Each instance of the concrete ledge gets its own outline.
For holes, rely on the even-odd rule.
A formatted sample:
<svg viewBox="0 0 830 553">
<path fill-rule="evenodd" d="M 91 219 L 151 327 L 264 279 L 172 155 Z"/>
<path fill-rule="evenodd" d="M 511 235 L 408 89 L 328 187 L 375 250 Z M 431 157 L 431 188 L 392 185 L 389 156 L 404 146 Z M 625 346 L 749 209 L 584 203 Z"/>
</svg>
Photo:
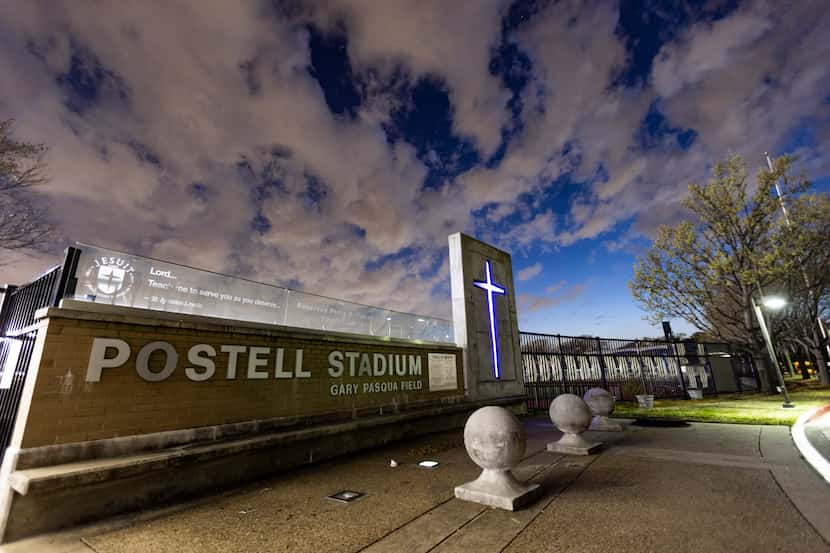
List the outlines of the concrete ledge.
<svg viewBox="0 0 830 553">
<path fill-rule="evenodd" d="M 15 492 L 3 541 L 13 541 L 41 533 L 112 516 L 223 489 L 288 469 L 406 438 L 463 427 L 470 413 L 481 406 L 497 404 L 520 411 L 524 406 L 524 398 L 519 396 L 492 401 L 460 403 L 344 422 L 201 444 L 197 443 L 133 455 L 90 460 L 15 470 L 9 476 L 9 484 Z"/>
<path fill-rule="evenodd" d="M 464 404 L 464 399 L 460 397 L 450 397 L 437 400 L 425 400 L 396 406 L 391 404 L 384 406 L 336 411 L 319 415 L 284 417 L 248 421 L 218 425 L 104 439 L 23 449 L 17 452 L 16 470 L 65 464 L 107 457 L 121 457 L 159 450 L 221 441 L 236 440 L 268 433 L 284 432 L 328 425 L 339 425 L 370 419 L 374 417 L 411 416 L 424 416 L 433 409 L 439 409 Z"/>
</svg>

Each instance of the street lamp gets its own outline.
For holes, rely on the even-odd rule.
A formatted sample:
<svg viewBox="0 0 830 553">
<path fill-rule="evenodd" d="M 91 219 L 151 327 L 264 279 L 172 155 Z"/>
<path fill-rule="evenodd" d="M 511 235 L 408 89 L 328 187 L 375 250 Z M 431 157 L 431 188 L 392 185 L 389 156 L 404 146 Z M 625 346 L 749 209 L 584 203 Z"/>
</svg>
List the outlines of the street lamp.
<svg viewBox="0 0 830 553">
<path fill-rule="evenodd" d="M 769 354 L 773 366 L 780 382 L 785 401 L 781 407 L 792 408 L 796 406 L 791 403 L 784 379 L 779 366 L 771 338 L 760 306 L 756 304 L 754 297 L 751 297 L 751 302 Z M 761 297 L 762 304 L 768 308 L 777 310 L 785 306 L 787 302 L 783 298 L 774 296 Z"/>
<path fill-rule="evenodd" d="M 762 299 L 762 304 L 766 307 L 774 310 L 778 310 L 784 307 L 787 303 L 785 299 L 777 296 L 769 296 Z"/>
</svg>

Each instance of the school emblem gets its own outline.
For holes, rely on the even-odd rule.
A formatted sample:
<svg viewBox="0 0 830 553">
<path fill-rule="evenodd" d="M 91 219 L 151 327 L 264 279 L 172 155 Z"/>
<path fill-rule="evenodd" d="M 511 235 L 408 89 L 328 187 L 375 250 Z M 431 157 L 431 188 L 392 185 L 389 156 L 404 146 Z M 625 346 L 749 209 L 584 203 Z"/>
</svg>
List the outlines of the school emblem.
<svg viewBox="0 0 830 553">
<path fill-rule="evenodd" d="M 111 256 L 103 256 L 95 259 L 85 272 L 85 285 L 90 294 L 106 296 L 114 298 L 121 297 L 128 293 L 133 287 L 135 277 L 133 265 L 124 258 Z"/>
</svg>

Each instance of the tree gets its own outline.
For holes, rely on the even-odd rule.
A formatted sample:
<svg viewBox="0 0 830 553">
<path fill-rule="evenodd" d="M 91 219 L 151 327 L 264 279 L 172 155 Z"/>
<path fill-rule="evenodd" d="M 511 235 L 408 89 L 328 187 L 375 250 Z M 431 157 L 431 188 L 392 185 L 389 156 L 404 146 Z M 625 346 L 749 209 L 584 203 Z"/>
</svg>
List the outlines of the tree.
<svg viewBox="0 0 830 553">
<path fill-rule="evenodd" d="M 822 334 L 818 321 L 827 319 L 827 310 L 830 305 L 830 276 L 827 271 L 830 266 L 830 250 L 827 243 L 830 232 L 830 199 L 825 195 L 808 194 L 790 201 L 789 220 L 781 234 L 781 255 L 789 258 L 787 264 L 795 269 L 782 278 L 781 287 L 786 297 L 790 299 L 786 311 L 780 321 L 776 334 L 777 341 L 793 352 L 801 350 L 811 355 L 817 362 L 820 369 L 819 374 L 823 384 L 828 384 L 825 357 L 827 339 Z"/>
<path fill-rule="evenodd" d="M 13 121 L 8 120 L 0 122 L 0 249 L 17 249 L 36 246 L 49 236 L 51 230 L 44 220 L 41 213 L 22 197 L 21 192 L 25 189 L 45 183 L 43 157 L 47 148 L 43 145 L 15 141 L 12 136 Z"/>
<path fill-rule="evenodd" d="M 772 170 L 760 169 L 754 183 L 749 181 L 745 163 L 737 156 L 715 165 L 712 179 L 706 184 L 692 184 L 682 204 L 689 212 L 690 218 L 673 226 L 662 226 L 650 250 L 636 262 L 634 278 L 629 284 L 635 299 L 658 321 L 668 317 L 679 317 L 711 336 L 730 343 L 760 359 L 765 359 L 763 343 L 753 311 L 751 298 L 775 292 L 785 294 L 797 309 L 815 312 L 826 298 L 830 261 L 826 253 L 826 235 L 820 235 L 821 224 L 811 222 L 830 220 L 830 208 L 821 196 L 808 193 L 811 183 L 802 175 L 792 175 L 793 158 L 787 156 L 777 159 Z M 812 334 L 794 323 L 793 313 L 787 311 L 779 314 L 767 313 L 773 331 L 779 334 Z M 785 198 L 793 198 L 788 208 L 793 225 L 788 228 L 781 211 L 781 205 L 773 190 L 778 181 Z M 814 279 L 805 286 L 802 270 L 808 268 Z M 826 364 L 820 361 L 823 379 L 827 378 Z M 764 381 L 764 388 L 771 389 L 769 381 Z"/>
</svg>

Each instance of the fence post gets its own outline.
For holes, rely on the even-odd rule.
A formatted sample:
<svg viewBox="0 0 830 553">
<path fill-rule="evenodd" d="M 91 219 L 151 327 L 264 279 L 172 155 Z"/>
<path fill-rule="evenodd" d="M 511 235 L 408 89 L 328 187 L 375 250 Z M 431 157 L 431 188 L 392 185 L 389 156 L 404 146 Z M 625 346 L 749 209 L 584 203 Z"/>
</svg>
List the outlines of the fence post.
<svg viewBox="0 0 830 553">
<path fill-rule="evenodd" d="M 756 384 L 756 388 L 759 392 L 762 391 L 762 384 L 760 376 L 753 356 L 747 353 L 745 357 L 749 364 L 753 374 Z"/>
<path fill-rule="evenodd" d="M 740 378 L 737 373 L 735 368 L 735 364 L 734 349 L 732 343 L 728 344 L 728 349 L 730 357 L 730 366 L 732 370 L 733 376 L 737 390 L 740 393 L 744 392 Z"/>
<path fill-rule="evenodd" d="M 674 340 L 669 328 L 664 323 L 664 334 L 668 348 L 670 346 L 674 354 L 675 361 L 677 365 L 677 372 L 680 382 L 682 391 L 683 399 L 687 399 L 688 395 L 684 376 L 681 368 L 680 359 L 676 343 Z M 670 353 L 667 349 L 667 355 Z"/>
<path fill-rule="evenodd" d="M 715 374 L 712 368 L 711 358 L 708 351 L 708 344 L 702 344 L 704 354 L 705 362 L 704 366 L 708 371 L 708 375 L 711 376 L 711 384 L 714 394 L 718 395 L 717 384 L 715 378 Z M 700 343 L 695 346 L 700 348 Z"/>
<path fill-rule="evenodd" d="M 558 334 L 556 335 L 559 348 L 559 358 L 561 373 L 562 385 L 563 393 L 568 393 L 567 380 L 567 363 L 566 356 L 563 351 L 563 348 L 561 339 L 561 335 Z"/>
<path fill-rule="evenodd" d="M 608 391 L 608 386 L 606 372 L 606 366 L 602 351 L 601 342 L 600 338 L 596 336 L 596 342 L 599 354 L 598 355 L 601 373 L 601 377 L 602 387 Z"/>
<path fill-rule="evenodd" d="M 75 275 L 81 251 L 80 249 L 73 247 L 68 247 L 65 254 L 65 259 L 61 271 L 58 284 L 55 288 L 49 305 L 57 307 L 61 299 L 69 295 L 74 295 L 77 279 Z"/>
<path fill-rule="evenodd" d="M 637 364 L 639 369 L 640 375 L 640 380 L 643 394 L 648 394 L 648 391 L 643 370 L 644 359 L 640 347 L 640 341 L 635 339 L 635 346 L 637 354 Z M 652 384 L 652 392 L 654 391 Z"/>
<path fill-rule="evenodd" d="M 12 302 L 12 296 L 18 287 L 14 285 L 6 285 L 2 303 L 0 306 L 0 336 L 5 336 L 7 327 L 7 320 L 9 315 L 8 311 Z"/>
</svg>

